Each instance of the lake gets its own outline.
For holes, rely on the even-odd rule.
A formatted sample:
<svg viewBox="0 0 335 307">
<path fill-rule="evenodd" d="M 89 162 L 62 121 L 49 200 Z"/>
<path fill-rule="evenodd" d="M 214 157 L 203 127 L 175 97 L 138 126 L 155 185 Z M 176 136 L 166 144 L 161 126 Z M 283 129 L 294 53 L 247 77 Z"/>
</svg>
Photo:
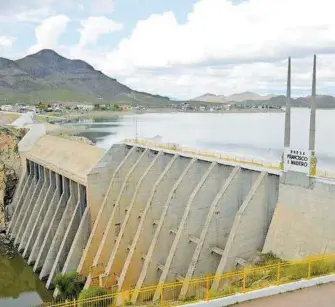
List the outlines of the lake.
<svg viewBox="0 0 335 307">
<path fill-rule="evenodd" d="M 0 257 L 0 307 L 28 307 L 40 304 L 44 301 L 50 301 L 52 298 L 52 294 L 46 290 L 43 283 L 38 278 L 38 276 L 33 273 L 32 268 L 27 265 L 21 257 L 18 255 L 11 259 L 1 256 Z"/>
<path fill-rule="evenodd" d="M 96 142 L 98 147 L 108 148 L 113 144 L 127 138 L 151 138 L 158 135 L 163 137 L 163 142 L 173 142 L 188 147 L 216 151 L 235 155 L 252 157 L 269 161 L 279 161 L 283 147 L 285 113 L 228 113 L 224 114 L 198 113 L 151 113 L 125 116 L 110 120 L 103 119 L 89 120 L 77 123 L 81 125 L 86 125 L 88 130 L 81 134 Z M 318 159 L 318 165 L 320 169 L 335 169 L 335 142 L 332 142 L 332 136 L 335 132 L 335 110 L 318 110 L 316 121 L 316 151 Z M 291 146 L 300 149 L 308 149 L 309 121 L 310 109 L 292 109 L 291 134 Z"/>
</svg>

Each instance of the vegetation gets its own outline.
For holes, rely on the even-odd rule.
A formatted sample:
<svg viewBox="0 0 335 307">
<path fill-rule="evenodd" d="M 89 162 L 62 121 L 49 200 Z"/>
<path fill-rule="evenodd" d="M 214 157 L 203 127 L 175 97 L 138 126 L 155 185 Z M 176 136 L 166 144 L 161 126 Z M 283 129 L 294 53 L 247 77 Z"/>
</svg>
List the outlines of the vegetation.
<svg viewBox="0 0 335 307">
<path fill-rule="evenodd" d="M 96 298 L 102 296 L 104 296 L 108 294 L 106 289 L 102 287 L 94 286 L 92 287 L 90 287 L 87 289 L 82 290 L 79 296 L 78 301 L 78 306 L 81 307 L 94 307 L 98 306 L 97 304 L 97 300 L 93 301 L 95 302 L 91 302 L 90 303 L 89 298 L 95 297 Z M 104 305 L 105 303 L 107 307 L 107 304 L 106 299 L 103 299 Z M 111 301 L 107 303 L 110 304 L 113 302 Z"/>
<path fill-rule="evenodd" d="M 54 283 L 59 292 L 57 299 L 58 298 L 63 299 L 74 298 L 78 297 L 79 294 L 84 284 L 83 280 L 79 274 L 75 271 L 71 271 L 64 274 L 57 274 L 54 280 Z"/>
</svg>

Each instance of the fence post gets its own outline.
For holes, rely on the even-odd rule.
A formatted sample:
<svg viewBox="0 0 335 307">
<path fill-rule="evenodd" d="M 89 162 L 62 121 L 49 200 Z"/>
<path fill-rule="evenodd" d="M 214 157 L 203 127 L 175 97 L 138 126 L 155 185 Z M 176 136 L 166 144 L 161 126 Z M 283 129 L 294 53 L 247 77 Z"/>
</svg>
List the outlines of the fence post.
<svg viewBox="0 0 335 307">
<path fill-rule="evenodd" d="M 280 262 L 278 262 L 277 269 L 277 285 L 281 284 L 280 283 L 280 271 L 281 265 L 280 267 Z"/>
<path fill-rule="evenodd" d="M 308 279 L 310 279 L 311 275 L 311 259 L 309 259 L 308 266 Z"/>
<path fill-rule="evenodd" d="M 246 271 L 244 268 L 243 273 L 243 279 L 242 292 L 245 293 L 246 291 Z"/>
<path fill-rule="evenodd" d="M 206 281 L 206 301 L 209 301 L 210 297 L 209 293 L 210 291 L 210 276 L 207 276 Z"/>
<path fill-rule="evenodd" d="M 163 290 L 163 285 L 161 285 L 160 288 L 160 306 L 163 307 L 164 305 Z"/>
<path fill-rule="evenodd" d="M 74 298 L 73 302 L 73 306 L 76 307 L 76 298 Z"/>
</svg>

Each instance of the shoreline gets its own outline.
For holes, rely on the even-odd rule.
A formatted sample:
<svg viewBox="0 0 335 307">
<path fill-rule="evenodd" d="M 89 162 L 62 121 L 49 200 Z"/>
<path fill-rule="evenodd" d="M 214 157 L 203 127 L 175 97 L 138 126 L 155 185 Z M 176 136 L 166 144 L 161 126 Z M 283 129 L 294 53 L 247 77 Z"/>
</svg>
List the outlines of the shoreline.
<svg viewBox="0 0 335 307">
<path fill-rule="evenodd" d="M 117 111 L 93 111 L 80 113 L 76 113 L 58 114 L 50 113 L 50 115 L 46 114 L 37 114 L 36 116 L 38 121 L 42 122 L 46 121 L 50 123 L 54 122 L 65 121 L 72 121 L 86 119 L 107 119 L 116 118 L 121 116 L 125 116 L 141 114 L 152 113 L 186 113 L 209 114 L 233 114 L 266 113 L 284 113 L 284 110 L 280 109 L 237 109 L 221 111 L 205 111 L 189 110 L 185 110 L 169 108 L 152 108 L 150 109 L 141 110 Z"/>
</svg>

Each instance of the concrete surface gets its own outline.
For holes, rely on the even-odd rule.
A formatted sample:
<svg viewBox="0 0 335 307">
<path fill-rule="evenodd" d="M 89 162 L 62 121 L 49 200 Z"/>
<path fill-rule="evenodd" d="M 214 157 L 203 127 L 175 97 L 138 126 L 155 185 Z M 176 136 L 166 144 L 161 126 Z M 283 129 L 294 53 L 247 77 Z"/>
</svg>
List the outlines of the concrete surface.
<svg viewBox="0 0 335 307">
<path fill-rule="evenodd" d="M 87 175 L 93 167 L 97 165 L 104 153 L 104 151 L 96 147 L 78 142 L 47 135 L 39 138 L 35 143 L 32 149 L 25 153 L 25 157 L 30 160 L 51 170 L 63 176 L 86 186 L 87 184 Z"/>
<path fill-rule="evenodd" d="M 315 286 L 308 288 L 294 291 L 294 292 L 285 293 L 274 296 L 269 297 L 255 300 L 248 302 L 238 304 L 239 307 L 295 307 L 299 306 L 308 307 L 333 307 L 334 303 L 335 283 L 331 283 L 322 285 Z"/>
</svg>

